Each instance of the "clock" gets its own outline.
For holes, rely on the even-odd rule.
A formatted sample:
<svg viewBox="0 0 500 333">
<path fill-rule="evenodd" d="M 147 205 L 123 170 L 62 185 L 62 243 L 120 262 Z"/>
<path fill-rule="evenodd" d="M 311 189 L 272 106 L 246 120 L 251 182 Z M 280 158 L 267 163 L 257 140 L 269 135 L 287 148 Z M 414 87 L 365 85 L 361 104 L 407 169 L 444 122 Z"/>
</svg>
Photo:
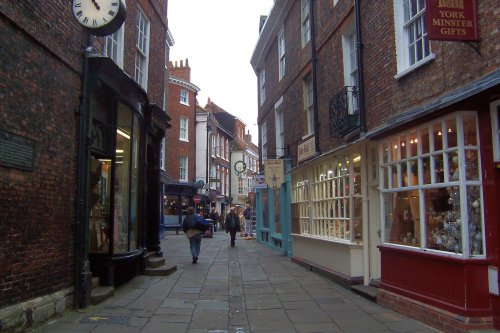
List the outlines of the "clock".
<svg viewBox="0 0 500 333">
<path fill-rule="evenodd" d="M 80 25 L 81 25 L 93 35 L 98 36 L 106 36 L 112 34 L 118 30 L 126 19 L 126 6 L 124 0 L 72 0 L 72 5 L 73 13 Z"/>
<path fill-rule="evenodd" d="M 245 171 L 246 169 L 246 163 L 243 161 L 238 161 L 234 164 L 234 168 L 237 173 L 241 173 Z"/>
</svg>

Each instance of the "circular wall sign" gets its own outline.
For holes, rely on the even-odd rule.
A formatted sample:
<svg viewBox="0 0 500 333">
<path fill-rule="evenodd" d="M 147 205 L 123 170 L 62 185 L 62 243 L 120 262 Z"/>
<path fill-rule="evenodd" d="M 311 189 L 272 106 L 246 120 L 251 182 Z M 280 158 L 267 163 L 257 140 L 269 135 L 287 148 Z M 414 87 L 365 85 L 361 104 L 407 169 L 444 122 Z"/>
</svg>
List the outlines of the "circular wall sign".
<svg viewBox="0 0 500 333">
<path fill-rule="evenodd" d="M 246 169 L 246 163 L 243 161 L 238 161 L 234 164 L 234 168 L 237 173 L 241 173 L 245 171 Z"/>
</svg>

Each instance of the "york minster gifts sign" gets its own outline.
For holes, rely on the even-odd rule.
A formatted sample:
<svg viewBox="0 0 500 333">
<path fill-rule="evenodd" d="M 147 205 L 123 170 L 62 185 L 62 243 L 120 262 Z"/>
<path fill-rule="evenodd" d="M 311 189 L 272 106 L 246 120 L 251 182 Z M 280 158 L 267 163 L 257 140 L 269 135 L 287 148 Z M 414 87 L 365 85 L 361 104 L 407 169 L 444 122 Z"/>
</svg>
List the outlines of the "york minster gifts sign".
<svg viewBox="0 0 500 333">
<path fill-rule="evenodd" d="M 281 185 L 284 181 L 284 161 L 280 159 L 269 159 L 265 161 L 265 181 L 269 188 L 277 189 L 281 187 Z"/>
<path fill-rule="evenodd" d="M 426 17 L 427 39 L 432 40 L 461 41 L 475 41 L 479 40 L 477 25 L 476 0 L 426 0 Z"/>
</svg>

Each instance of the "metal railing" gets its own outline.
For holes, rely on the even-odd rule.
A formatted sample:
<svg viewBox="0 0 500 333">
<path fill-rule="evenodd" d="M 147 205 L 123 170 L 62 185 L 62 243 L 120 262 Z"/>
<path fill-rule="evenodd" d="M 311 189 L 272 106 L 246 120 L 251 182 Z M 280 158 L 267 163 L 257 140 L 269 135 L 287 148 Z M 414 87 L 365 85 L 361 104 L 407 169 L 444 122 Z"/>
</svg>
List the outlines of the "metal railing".
<svg viewBox="0 0 500 333">
<path fill-rule="evenodd" d="M 332 97 L 329 104 L 329 113 L 330 135 L 332 137 L 338 138 L 343 137 L 355 129 L 359 127 L 359 115 L 358 90 L 357 86 L 346 86 Z"/>
</svg>

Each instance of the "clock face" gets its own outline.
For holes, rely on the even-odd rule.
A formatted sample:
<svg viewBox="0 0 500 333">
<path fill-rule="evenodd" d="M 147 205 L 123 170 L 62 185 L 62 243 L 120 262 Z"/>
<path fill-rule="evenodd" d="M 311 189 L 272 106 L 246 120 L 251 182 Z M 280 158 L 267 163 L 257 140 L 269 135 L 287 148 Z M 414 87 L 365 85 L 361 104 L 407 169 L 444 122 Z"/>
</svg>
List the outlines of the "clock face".
<svg viewBox="0 0 500 333">
<path fill-rule="evenodd" d="M 73 0 L 72 8 L 74 16 L 80 24 L 86 28 L 93 34 L 99 36 L 103 36 L 114 33 L 121 26 L 125 19 L 126 13 L 125 5 L 122 0 Z"/>
<path fill-rule="evenodd" d="M 246 170 L 246 163 L 242 161 L 237 161 L 234 166 L 235 171 L 240 172 L 240 173 Z"/>
</svg>

